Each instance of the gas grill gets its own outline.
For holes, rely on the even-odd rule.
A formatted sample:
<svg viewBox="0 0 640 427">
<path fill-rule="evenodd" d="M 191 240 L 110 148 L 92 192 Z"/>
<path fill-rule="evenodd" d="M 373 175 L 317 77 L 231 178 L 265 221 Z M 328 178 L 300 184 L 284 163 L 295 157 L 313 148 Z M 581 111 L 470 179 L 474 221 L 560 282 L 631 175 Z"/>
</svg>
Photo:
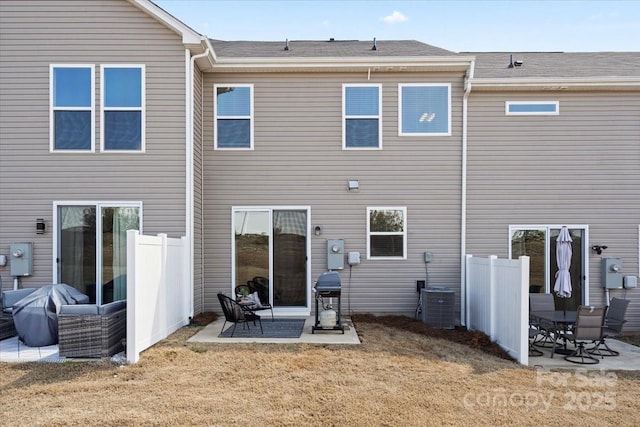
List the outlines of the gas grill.
<svg viewBox="0 0 640 427">
<path fill-rule="evenodd" d="M 312 329 L 312 334 L 317 330 L 325 331 L 328 330 L 340 330 L 344 335 L 344 330 L 341 321 L 341 283 L 339 274 L 334 271 L 331 271 L 320 274 L 314 287 L 315 297 L 315 323 Z M 321 318 L 323 314 L 332 315 L 334 312 L 336 317 L 334 326 L 329 326 L 322 324 L 325 319 Z M 337 299 L 337 310 L 334 309 L 332 303 L 334 298 Z M 319 308 L 320 303 L 322 304 L 322 312 Z M 325 299 L 330 299 L 326 303 Z"/>
</svg>

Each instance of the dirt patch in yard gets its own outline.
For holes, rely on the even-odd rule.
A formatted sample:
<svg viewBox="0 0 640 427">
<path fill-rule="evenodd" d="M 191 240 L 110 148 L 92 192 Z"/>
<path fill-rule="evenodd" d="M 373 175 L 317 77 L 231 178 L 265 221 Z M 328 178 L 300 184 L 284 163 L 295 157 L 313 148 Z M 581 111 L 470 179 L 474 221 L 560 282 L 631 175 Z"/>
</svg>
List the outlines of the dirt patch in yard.
<svg viewBox="0 0 640 427">
<path fill-rule="evenodd" d="M 189 326 L 192 327 L 205 326 L 213 321 L 217 320 L 218 316 L 215 312 L 204 312 L 194 316 L 191 320 Z"/>
<path fill-rule="evenodd" d="M 351 317 L 356 326 L 356 331 L 358 323 L 375 323 L 435 338 L 443 339 L 449 341 L 465 345 L 491 355 L 508 360 L 513 360 L 501 347 L 494 342 L 484 333 L 477 331 L 469 331 L 464 327 L 458 326 L 451 330 L 431 327 L 420 321 L 404 316 L 390 315 L 380 316 L 376 316 L 368 314 L 356 314 Z"/>
<path fill-rule="evenodd" d="M 539 371 L 490 354 L 491 343 L 464 330 L 426 330 L 420 323 L 404 317 L 357 315 L 353 317 L 362 345 L 264 344 L 193 343 L 186 341 L 214 315 L 194 317 L 191 327 L 185 327 L 142 353 L 139 364 L 122 366 L 111 362 L 0 364 L 0 420 L 7 425 L 88 426 L 163 425 L 359 426 L 490 425 L 639 425 L 640 375 L 636 372 L 585 372 L 572 366 L 561 372 Z"/>
</svg>

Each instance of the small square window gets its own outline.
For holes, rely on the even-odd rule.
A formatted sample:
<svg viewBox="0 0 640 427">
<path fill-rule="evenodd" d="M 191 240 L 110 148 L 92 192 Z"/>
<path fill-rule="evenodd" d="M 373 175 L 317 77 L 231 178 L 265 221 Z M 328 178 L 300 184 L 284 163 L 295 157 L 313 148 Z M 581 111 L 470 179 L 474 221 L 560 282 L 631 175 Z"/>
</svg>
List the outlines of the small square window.
<svg viewBox="0 0 640 427">
<path fill-rule="evenodd" d="M 381 85 L 343 85 L 343 149 L 380 149 L 382 145 L 381 138 L 382 133 L 381 128 L 382 124 L 381 115 Z"/>
<path fill-rule="evenodd" d="M 407 212 L 406 207 L 368 207 L 367 212 L 367 255 L 369 259 L 373 258 L 386 259 L 406 259 L 407 247 L 406 214 Z"/>
<path fill-rule="evenodd" d="M 451 132 L 451 84 L 399 84 L 399 136 L 450 136 Z"/>
<path fill-rule="evenodd" d="M 144 75 L 144 65 L 112 65 L 102 67 L 102 137 L 103 151 L 116 152 L 144 151 L 145 116 L 144 111 L 145 84 Z"/>
<path fill-rule="evenodd" d="M 215 99 L 215 108 L 216 120 L 214 121 L 215 149 L 253 149 L 253 85 L 214 85 Z"/>
<path fill-rule="evenodd" d="M 94 119 L 95 103 L 94 90 L 95 86 L 93 65 L 50 65 L 50 147 L 51 151 L 81 152 L 94 150 Z"/>
</svg>

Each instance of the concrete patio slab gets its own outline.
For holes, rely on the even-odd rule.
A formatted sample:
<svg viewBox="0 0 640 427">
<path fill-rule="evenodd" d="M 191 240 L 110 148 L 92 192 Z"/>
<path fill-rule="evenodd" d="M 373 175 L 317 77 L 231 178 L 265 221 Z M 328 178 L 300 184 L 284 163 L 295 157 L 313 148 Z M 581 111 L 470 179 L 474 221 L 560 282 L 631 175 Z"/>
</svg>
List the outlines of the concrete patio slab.
<svg viewBox="0 0 640 427">
<path fill-rule="evenodd" d="M 325 331 L 316 331 L 312 335 L 312 327 L 315 322 L 315 317 L 306 317 L 302 335 L 298 338 L 224 338 L 218 337 L 224 324 L 224 318 L 222 317 L 211 323 L 201 330 L 188 340 L 188 342 L 217 343 L 302 343 L 325 344 L 337 344 L 356 345 L 361 343 L 351 320 L 343 317 L 344 335 L 338 331 L 329 330 Z M 262 321 L 269 322 L 269 318 Z"/>
<path fill-rule="evenodd" d="M 59 357 L 58 348 L 57 344 L 44 347 L 29 347 L 19 340 L 18 335 L 10 338 L 0 341 L 0 362 L 26 362 L 41 361 L 58 362 L 64 359 Z"/>
<path fill-rule="evenodd" d="M 591 365 L 572 363 L 564 359 L 564 355 L 560 354 L 555 354 L 553 358 L 550 357 L 551 354 L 550 349 L 535 347 L 544 352 L 543 355 L 538 357 L 529 357 L 529 366 L 538 368 L 549 369 L 564 369 L 562 368 L 575 369 L 577 368 L 589 370 L 640 370 L 640 347 L 635 346 L 627 343 L 612 339 L 606 339 L 607 344 L 613 349 L 620 352 L 619 356 L 612 357 L 612 356 L 601 358 L 597 356 L 599 363 Z M 569 349 L 576 348 L 570 345 Z"/>
</svg>

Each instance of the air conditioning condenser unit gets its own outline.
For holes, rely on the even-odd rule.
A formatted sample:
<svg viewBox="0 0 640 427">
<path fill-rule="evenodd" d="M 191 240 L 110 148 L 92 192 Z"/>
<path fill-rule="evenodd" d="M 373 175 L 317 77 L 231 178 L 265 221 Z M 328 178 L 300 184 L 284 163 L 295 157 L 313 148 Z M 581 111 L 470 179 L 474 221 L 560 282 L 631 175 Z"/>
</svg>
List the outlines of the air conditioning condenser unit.
<svg viewBox="0 0 640 427">
<path fill-rule="evenodd" d="M 423 322 L 432 327 L 450 329 L 454 329 L 455 325 L 455 292 L 449 288 L 443 287 L 428 287 L 422 290 L 422 308 Z"/>
</svg>

